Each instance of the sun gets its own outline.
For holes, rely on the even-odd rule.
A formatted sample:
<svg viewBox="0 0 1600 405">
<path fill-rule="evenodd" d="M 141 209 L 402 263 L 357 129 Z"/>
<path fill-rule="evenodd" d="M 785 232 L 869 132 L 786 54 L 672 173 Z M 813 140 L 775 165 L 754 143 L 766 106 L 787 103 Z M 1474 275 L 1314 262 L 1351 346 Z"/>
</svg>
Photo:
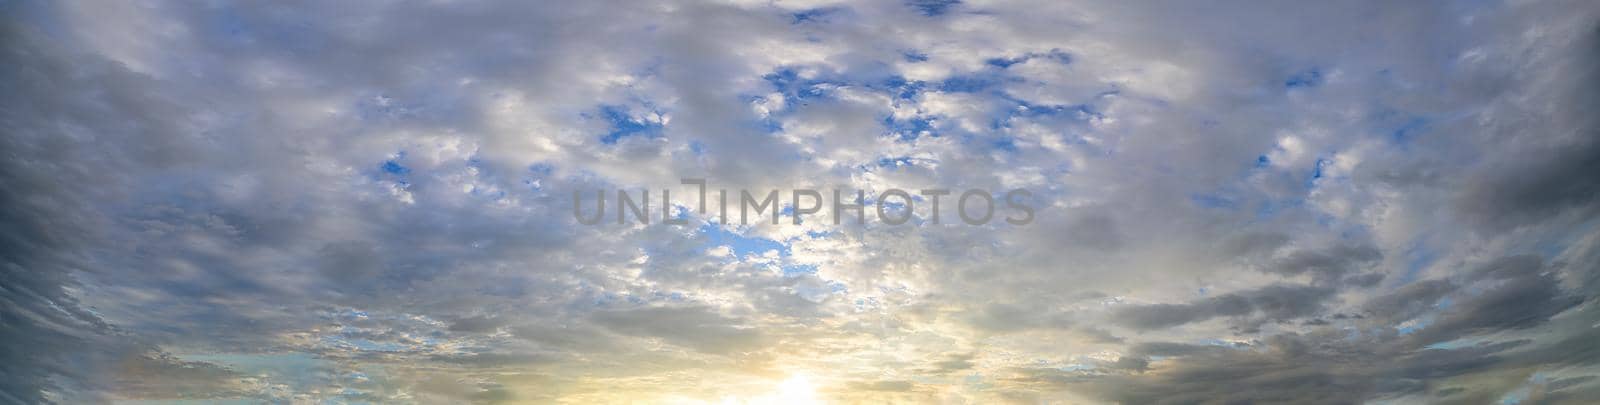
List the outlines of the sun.
<svg viewBox="0 0 1600 405">
<path fill-rule="evenodd" d="M 742 401 L 735 398 L 726 398 L 721 402 L 726 405 L 738 404 L 753 405 L 819 405 L 825 403 L 817 398 L 816 388 L 809 376 L 803 373 L 797 373 L 778 383 L 772 392 Z"/>
<path fill-rule="evenodd" d="M 803 374 L 796 374 L 779 384 L 778 389 L 779 403 L 789 405 L 798 405 L 821 404 L 816 398 L 815 388 L 807 375 Z"/>
</svg>

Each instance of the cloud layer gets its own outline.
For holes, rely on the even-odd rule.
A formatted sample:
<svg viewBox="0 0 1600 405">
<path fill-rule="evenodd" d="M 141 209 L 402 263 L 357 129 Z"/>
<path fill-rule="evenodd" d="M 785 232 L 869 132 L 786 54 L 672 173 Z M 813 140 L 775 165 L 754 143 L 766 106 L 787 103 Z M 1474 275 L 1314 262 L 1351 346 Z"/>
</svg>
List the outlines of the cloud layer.
<svg viewBox="0 0 1600 405">
<path fill-rule="evenodd" d="M 1600 8 L 1582 1 L 1269 3 L 945 1 L 517 2 L 464 1 L 231 4 L 0 2 L 5 68 L 0 69 L 0 241 L 0 402 L 88 403 L 127 400 L 210 400 L 426 403 L 762 402 L 811 396 L 830 402 L 996 403 L 1001 402 L 1583 403 L 1600 397 L 1600 220 Z M 877 195 L 887 189 L 1029 190 L 1037 214 L 1032 224 L 962 224 L 952 195 L 942 201 L 939 224 L 920 195 L 907 225 L 833 220 L 828 208 L 799 224 L 724 226 L 695 210 L 684 178 L 706 178 L 712 191 L 820 189 Z M 687 224 L 579 224 L 572 214 L 573 192 L 670 190 Z"/>
</svg>

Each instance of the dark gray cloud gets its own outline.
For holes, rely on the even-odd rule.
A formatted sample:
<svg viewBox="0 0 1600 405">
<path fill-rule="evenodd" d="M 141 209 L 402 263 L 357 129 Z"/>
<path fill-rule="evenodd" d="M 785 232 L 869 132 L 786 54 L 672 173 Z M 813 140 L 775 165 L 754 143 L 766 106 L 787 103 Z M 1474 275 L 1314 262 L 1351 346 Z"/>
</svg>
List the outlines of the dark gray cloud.
<svg viewBox="0 0 1600 405">
<path fill-rule="evenodd" d="M 1316 283 L 1327 284 L 1342 280 L 1346 276 L 1371 266 L 1382 258 L 1381 251 L 1371 246 L 1338 245 L 1319 251 L 1296 251 L 1268 265 L 1262 270 L 1269 273 L 1291 276 L 1309 274 Z"/>
<path fill-rule="evenodd" d="M 1202 345 L 1167 342 L 1145 342 L 1130 347 L 1127 372 L 1097 379 L 1064 375 L 1050 377 L 1054 384 L 1096 390 L 1111 400 L 1146 403 L 1205 401 L 1297 402 L 1312 398 L 1329 403 L 1359 402 L 1376 398 L 1397 398 L 1419 395 L 1464 402 L 1503 395 L 1534 375 L 1531 366 L 1592 365 L 1592 350 L 1578 348 L 1572 339 L 1588 339 L 1593 330 L 1555 338 L 1522 339 L 1507 337 L 1473 342 L 1470 338 L 1527 329 L 1559 329 L 1593 322 L 1595 315 L 1583 312 L 1559 319 L 1556 315 L 1572 309 L 1581 301 L 1556 285 L 1549 268 L 1534 257 L 1518 256 L 1500 259 L 1466 273 L 1459 282 L 1474 287 L 1463 289 L 1443 280 L 1416 283 L 1366 302 L 1372 318 L 1318 327 L 1308 334 L 1284 333 L 1245 343 Z M 1442 386 L 1437 382 L 1472 374 L 1485 381 L 1472 388 Z M 1554 403 L 1579 403 L 1577 397 L 1556 394 L 1547 398 Z M 1542 383 L 1540 390 L 1559 391 L 1566 384 Z M 1396 329 L 1387 326 L 1420 319 L 1427 321 Z M 1386 326 L 1371 328 L 1355 326 L 1363 324 Z M 1545 357 L 1560 352 L 1563 359 Z"/>
<path fill-rule="evenodd" d="M 41 45 L 43 34 L 8 18 L 0 22 L 0 44 L 6 61 L 30 61 L 0 72 L 7 95 L 0 116 L 4 124 L 0 147 L 6 156 L 0 160 L 0 271 L 0 352 L 0 397 L 9 403 L 88 402 L 104 399 L 99 395 L 113 384 L 108 378 L 112 361 L 138 353 L 137 347 L 119 340 L 116 330 L 69 291 L 78 287 L 75 271 L 95 269 L 82 252 L 94 246 L 105 219 L 92 210 L 89 202 L 106 196 L 91 186 L 103 183 L 97 168 L 80 164 L 81 145 L 94 140 L 52 136 L 63 122 L 100 122 L 82 119 L 97 113 L 94 107 L 140 111 L 143 107 L 137 78 L 107 63 L 79 65 L 59 50 Z M 92 82 L 132 82 L 125 87 L 100 87 Z M 82 130 L 116 133 L 119 128 L 102 126 Z"/>
<path fill-rule="evenodd" d="M 1458 200 L 1462 213 L 1479 223 L 1499 230 L 1531 225 L 1563 215 L 1580 222 L 1597 216 L 1595 196 L 1600 194 L 1600 161 L 1600 119 L 1590 112 L 1600 101 L 1594 90 L 1600 89 L 1600 75 L 1593 67 L 1600 62 L 1600 27 L 1578 27 L 1572 43 L 1561 48 L 1567 57 L 1550 62 L 1543 73 L 1563 79 L 1544 82 L 1530 81 L 1524 84 L 1529 95 L 1535 94 L 1551 103 L 1536 113 L 1538 124 L 1518 128 L 1519 123 L 1501 123 L 1504 138 L 1497 161 L 1481 172 L 1473 174 L 1476 181 L 1468 183 Z M 1536 142 L 1512 142 L 1531 138 L 1540 140 Z"/>
<path fill-rule="evenodd" d="M 1253 328 L 1263 322 L 1285 322 L 1321 313 L 1327 302 L 1335 297 L 1336 290 L 1329 287 L 1301 285 L 1278 284 L 1243 292 L 1225 294 L 1185 304 L 1159 304 L 1124 307 L 1113 314 L 1113 322 L 1132 328 L 1145 330 L 1170 327 L 1222 317 L 1238 319 L 1245 328 Z"/>
</svg>

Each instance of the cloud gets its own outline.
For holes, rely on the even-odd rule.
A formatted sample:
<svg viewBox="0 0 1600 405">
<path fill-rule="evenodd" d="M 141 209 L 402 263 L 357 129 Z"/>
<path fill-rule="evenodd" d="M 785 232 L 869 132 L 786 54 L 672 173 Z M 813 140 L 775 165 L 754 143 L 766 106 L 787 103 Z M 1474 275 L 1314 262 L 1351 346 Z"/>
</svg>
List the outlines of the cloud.
<svg viewBox="0 0 1600 405">
<path fill-rule="evenodd" d="M 1171 327 L 1220 317 L 1255 318 L 1254 322 L 1287 321 L 1319 313 L 1324 308 L 1324 302 L 1333 298 L 1335 290 L 1325 287 L 1290 285 L 1271 285 L 1260 289 L 1222 295 L 1186 304 L 1159 304 L 1140 306 L 1130 306 L 1119 309 L 1113 317 L 1117 323 L 1136 329 L 1151 329 Z"/>
<path fill-rule="evenodd" d="M 653 307 L 601 312 L 594 317 L 597 323 L 619 333 L 641 337 L 659 338 L 671 343 L 714 354 L 729 354 L 760 347 L 762 338 L 759 331 L 744 328 L 734 320 L 710 312 L 704 308 L 685 308 Z"/>
<path fill-rule="evenodd" d="M 1581 2 L 1481 3 L 1155 4 L 1007 1 L 541 3 L 439 2 L 274 5 L 66 2 L 4 4 L 0 31 L 8 68 L 0 70 L 0 311 L 1 403 L 196 399 L 292 402 L 693 402 L 769 398 L 779 383 L 804 374 L 824 399 L 865 402 L 1517 402 L 1578 403 L 1600 391 L 1594 307 L 1600 285 L 1600 238 L 1597 234 L 1596 7 Z M 934 224 L 931 200 L 916 199 L 909 225 L 834 223 L 828 210 L 799 224 L 728 226 L 698 212 L 683 178 L 705 178 L 710 190 L 820 190 L 1029 189 L 1038 208 L 1032 224 L 960 224 L 947 197 Z M 570 211 L 573 191 L 671 192 L 687 224 L 579 224 Z"/>
</svg>

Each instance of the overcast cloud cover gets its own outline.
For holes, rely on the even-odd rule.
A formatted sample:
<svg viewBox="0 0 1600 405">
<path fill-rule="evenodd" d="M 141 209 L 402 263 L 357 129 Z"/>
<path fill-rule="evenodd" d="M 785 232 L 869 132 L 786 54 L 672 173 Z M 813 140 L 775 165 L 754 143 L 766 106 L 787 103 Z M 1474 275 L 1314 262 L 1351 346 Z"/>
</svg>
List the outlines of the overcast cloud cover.
<svg viewBox="0 0 1600 405">
<path fill-rule="evenodd" d="M 1600 393 L 1600 5 L 1585 0 L 1256 2 L 960 1 L 497 2 L 476 0 L 291 2 L 37 1 L 0 0 L 0 310 L 0 403 L 208 401 L 342 403 L 766 403 L 780 401 L 951 403 L 1595 403 Z M 706 178 L 714 189 L 833 189 L 1029 189 L 1038 215 L 1031 225 L 963 225 L 946 199 L 938 226 L 920 204 L 917 220 L 900 226 L 818 216 L 799 225 L 720 226 L 691 211 L 680 178 Z M 655 189 L 671 187 L 690 225 L 579 225 L 571 213 L 573 191 Z"/>
</svg>

